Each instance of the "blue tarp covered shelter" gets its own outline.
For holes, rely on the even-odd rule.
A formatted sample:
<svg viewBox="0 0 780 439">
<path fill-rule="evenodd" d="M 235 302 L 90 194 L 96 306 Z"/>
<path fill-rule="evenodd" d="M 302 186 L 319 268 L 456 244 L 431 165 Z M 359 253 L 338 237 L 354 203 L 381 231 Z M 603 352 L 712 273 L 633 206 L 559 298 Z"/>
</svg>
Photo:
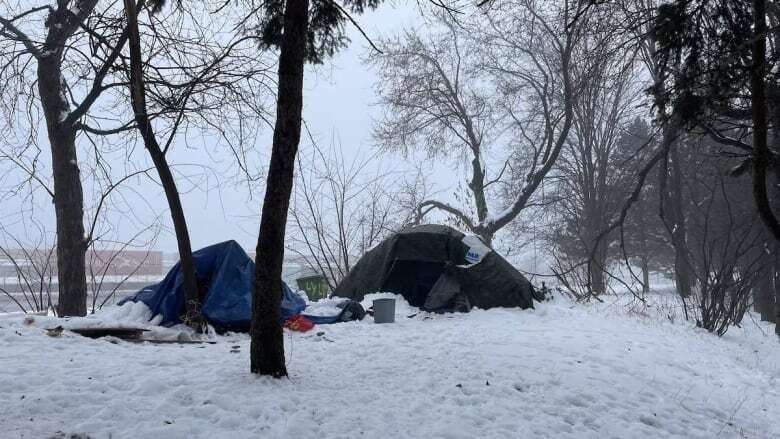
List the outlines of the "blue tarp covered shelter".
<svg viewBox="0 0 780 439">
<path fill-rule="evenodd" d="M 251 298 L 254 282 L 255 264 L 238 244 L 231 240 L 203 248 L 193 253 L 199 285 L 205 285 L 207 290 L 202 300 L 202 313 L 209 323 L 218 330 L 248 331 L 251 320 Z M 161 325 L 170 326 L 181 322 L 180 317 L 184 312 L 185 295 L 182 288 L 183 280 L 181 273 L 180 263 L 177 263 L 161 282 L 144 288 L 119 304 L 129 301 L 141 301 L 149 307 L 154 315 L 163 315 Z M 292 316 L 301 313 L 306 307 L 305 301 L 282 282 L 281 322 Z"/>
</svg>

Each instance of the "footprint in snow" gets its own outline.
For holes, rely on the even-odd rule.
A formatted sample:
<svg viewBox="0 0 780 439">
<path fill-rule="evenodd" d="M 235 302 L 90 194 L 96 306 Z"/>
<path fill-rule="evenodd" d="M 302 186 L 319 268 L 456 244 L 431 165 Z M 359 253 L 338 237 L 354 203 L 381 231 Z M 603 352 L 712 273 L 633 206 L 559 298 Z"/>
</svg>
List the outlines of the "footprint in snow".
<svg viewBox="0 0 780 439">
<path fill-rule="evenodd" d="M 651 415 L 653 416 L 644 415 L 640 415 L 639 420 L 644 424 L 652 427 L 656 427 L 656 428 L 660 426 L 660 423 L 655 414 Z"/>
</svg>

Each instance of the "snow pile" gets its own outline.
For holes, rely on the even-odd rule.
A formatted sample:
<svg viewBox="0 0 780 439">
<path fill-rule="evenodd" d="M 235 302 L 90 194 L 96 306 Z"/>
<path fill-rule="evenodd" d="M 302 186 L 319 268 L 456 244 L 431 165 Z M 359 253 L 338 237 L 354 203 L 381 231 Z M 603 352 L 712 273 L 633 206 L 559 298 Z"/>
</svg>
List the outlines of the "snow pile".
<svg viewBox="0 0 780 439">
<path fill-rule="evenodd" d="M 370 320 L 318 326 L 313 332 L 285 334 L 289 379 L 260 378 L 249 374 L 249 340 L 246 335 L 218 336 L 216 344 L 154 345 L 88 339 L 66 332 L 54 339 L 37 325 L 25 325 L 20 317 L 0 317 L 0 432 L 2 438 L 46 438 L 57 434 L 85 434 L 92 438 L 287 438 L 291 437 L 356 438 L 416 437 L 457 438 L 771 438 L 780 435 L 777 413 L 780 402 L 780 345 L 768 327 L 747 322 L 720 339 L 649 308 L 645 313 L 612 304 L 575 305 L 562 299 L 539 305 L 536 310 L 497 309 L 466 314 L 422 314 L 399 299 L 395 324 L 377 325 Z M 138 309 L 116 309 L 114 319 L 142 317 Z"/>
<path fill-rule="evenodd" d="M 310 302 L 302 314 L 313 316 L 335 316 L 340 314 L 344 310 L 337 305 L 349 299 L 337 298 L 324 298 L 314 302 Z"/>
</svg>

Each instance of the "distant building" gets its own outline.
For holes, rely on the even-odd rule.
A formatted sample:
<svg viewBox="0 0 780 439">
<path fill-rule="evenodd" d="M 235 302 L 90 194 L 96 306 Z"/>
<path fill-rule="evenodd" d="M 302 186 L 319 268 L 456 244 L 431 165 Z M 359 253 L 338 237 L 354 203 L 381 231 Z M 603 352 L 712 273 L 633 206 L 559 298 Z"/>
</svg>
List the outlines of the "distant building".
<svg viewBox="0 0 780 439">
<path fill-rule="evenodd" d="M 163 254 L 161 251 L 145 250 L 125 250 L 121 251 L 103 250 L 88 251 L 87 258 L 88 272 L 90 268 L 95 272 L 111 276 L 163 276 Z"/>
<path fill-rule="evenodd" d="M 112 250 L 89 250 L 86 255 L 87 269 L 87 275 L 102 276 L 163 276 L 163 255 L 161 251 L 133 250 L 116 251 Z M 15 278 L 20 271 L 35 278 L 41 277 L 41 273 L 48 277 L 56 277 L 57 269 L 56 252 L 39 250 L 10 249 L 6 253 L 0 254 L 0 278 Z"/>
</svg>

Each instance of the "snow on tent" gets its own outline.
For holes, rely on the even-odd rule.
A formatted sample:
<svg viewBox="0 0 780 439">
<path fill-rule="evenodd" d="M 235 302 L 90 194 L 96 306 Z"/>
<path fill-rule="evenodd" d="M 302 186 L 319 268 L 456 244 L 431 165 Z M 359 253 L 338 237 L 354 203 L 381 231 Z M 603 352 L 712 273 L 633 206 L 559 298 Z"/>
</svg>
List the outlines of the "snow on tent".
<svg viewBox="0 0 780 439">
<path fill-rule="evenodd" d="M 251 319 L 251 298 L 254 282 L 255 264 L 238 244 L 231 240 L 203 248 L 193 253 L 199 285 L 204 286 L 205 294 L 201 296 L 203 314 L 207 321 L 219 331 L 248 331 Z M 142 289 L 133 296 L 123 301 L 141 301 L 151 309 L 153 315 L 163 315 L 161 325 L 168 326 L 180 323 L 184 308 L 185 294 L 182 287 L 183 281 L 179 262 L 177 263 L 161 282 Z M 282 282 L 281 322 L 292 316 L 301 313 L 305 307 L 305 301 Z"/>
<path fill-rule="evenodd" d="M 390 237 L 368 252 L 360 259 L 335 289 L 333 296 L 344 297 L 359 301 L 367 294 L 377 292 L 391 292 L 402 295 L 412 305 L 430 311 L 466 311 L 473 306 L 485 309 L 495 307 L 512 307 L 531 308 L 533 299 L 541 299 L 529 281 L 508 262 L 476 237 L 463 234 L 449 227 L 438 225 L 421 225 L 405 229 Z"/>
</svg>

